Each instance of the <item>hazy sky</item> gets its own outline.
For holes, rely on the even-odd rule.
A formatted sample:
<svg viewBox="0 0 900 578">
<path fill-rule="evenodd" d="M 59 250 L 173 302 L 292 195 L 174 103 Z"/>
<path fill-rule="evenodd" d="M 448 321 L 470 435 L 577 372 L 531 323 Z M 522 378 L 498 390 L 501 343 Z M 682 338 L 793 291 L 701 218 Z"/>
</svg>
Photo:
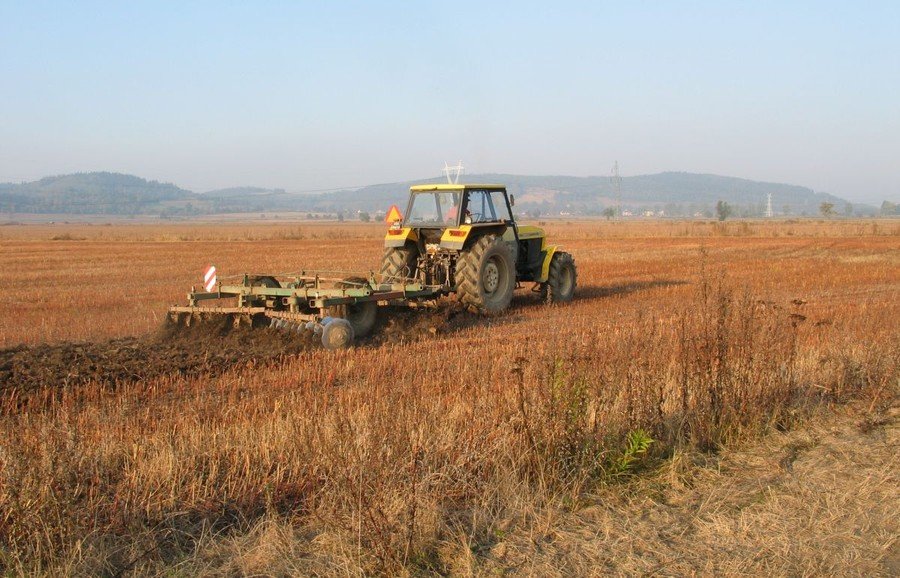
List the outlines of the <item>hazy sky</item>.
<svg viewBox="0 0 900 578">
<path fill-rule="evenodd" d="M 900 200 L 900 1 L 885 2 L 537 2 L 310 2 L 44 3 L 0 0 L 0 181 L 30 180 L 51 174 L 97 170 L 127 172 L 201 191 L 225 186 L 254 185 L 300 190 L 358 185 L 438 175 L 444 161 L 463 160 L 468 172 L 606 175 L 616 159 L 625 175 L 674 170 L 703 172 L 798 184 L 857 200 Z"/>
</svg>

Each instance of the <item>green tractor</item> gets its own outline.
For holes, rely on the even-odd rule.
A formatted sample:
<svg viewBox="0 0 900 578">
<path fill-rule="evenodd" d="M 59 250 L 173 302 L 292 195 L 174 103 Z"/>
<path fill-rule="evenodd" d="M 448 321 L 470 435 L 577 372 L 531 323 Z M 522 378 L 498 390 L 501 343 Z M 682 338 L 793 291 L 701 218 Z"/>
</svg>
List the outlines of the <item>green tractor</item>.
<svg viewBox="0 0 900 578">
<path fill-rule="evenodd" d="M 469 184 L 428 184 L 412 186 L 405 216 L 392 222 L 385 238 L 385 249 L 380 268 L 382 283 L 401 283 L 413 280 L 428 286 L 442 286 L 442 293 L 455 295 L 470 310 L 485 313 L 499 313 L 509 306 L 515 289 L 523 282 L 533 282 L 546 303 L 568 302 L 573 299 L 577 278 L 575 262 L 571 255 L 547 244 L 545 232 L 538 227 L 518 225 L 512 213 L 514 199 L 502 185 Z"/>
</svg>

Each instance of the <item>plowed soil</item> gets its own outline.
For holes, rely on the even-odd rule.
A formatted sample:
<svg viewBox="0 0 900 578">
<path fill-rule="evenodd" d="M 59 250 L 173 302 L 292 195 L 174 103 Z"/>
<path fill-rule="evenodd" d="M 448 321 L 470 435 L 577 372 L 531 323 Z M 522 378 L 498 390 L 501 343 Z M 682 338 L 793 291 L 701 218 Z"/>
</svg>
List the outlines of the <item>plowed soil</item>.
<svg viewBox="0 0 900 578">
<path fill-rule="evenodd" d="M 300 333 L 266 328 L 234 327 L 226 318 L 219 321 L 207 321 L 188 327 L 167 324 L 151 335 L 116 339 L 103 342 L 43 344 L 31 346 L 18 346 L 0 350 L 0 395 L 26 397 L 36 392 L 44 392 L 91 383 L 99 383 L 110 386 L 168 375 L 218 375 L 236 366 L 252 363 L 276 363 L 285 356 L 295 355 L 311 348 L 323 349 L 319 337 L 309 332 Z M 357 346 L 364 347 L 390 342 L 407 342 L 462 328 L 478 321 L 470 314 L 460 314 L 459 309 L 448 303 L 434 310 L 417 311 L 397 309 L 382 315 L 373 335 L 357 341 Z"/>
</svg>

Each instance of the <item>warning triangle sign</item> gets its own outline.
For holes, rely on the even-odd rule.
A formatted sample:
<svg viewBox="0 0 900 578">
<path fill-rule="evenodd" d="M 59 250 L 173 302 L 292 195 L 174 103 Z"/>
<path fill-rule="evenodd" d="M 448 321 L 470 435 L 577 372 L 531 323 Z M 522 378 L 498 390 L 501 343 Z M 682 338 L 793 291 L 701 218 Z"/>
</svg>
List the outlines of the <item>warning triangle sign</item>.
<svg viewBox="0 0 900 578">
<path fill-rule="evenodd" d="M 392 223 L 398 221 L 402 221 L 402 215 L 399 209 L 396 205 L 392 205 L 388 211 L 384 221 L 387 223 Z"/>
</svg>

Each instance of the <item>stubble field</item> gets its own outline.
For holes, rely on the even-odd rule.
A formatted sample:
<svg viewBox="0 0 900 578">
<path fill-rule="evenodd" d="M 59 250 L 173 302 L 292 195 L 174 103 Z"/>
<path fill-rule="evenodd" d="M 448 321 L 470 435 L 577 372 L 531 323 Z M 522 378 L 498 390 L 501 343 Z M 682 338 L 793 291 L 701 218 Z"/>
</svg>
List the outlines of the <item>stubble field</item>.
<svg viewBox="0 0 900 578">
<path fill-rule="evenodd" d="M 576 256 L 579 288 L 571 305 L 547 307 L 524 287 L 508 314 L 482 319 L 446 306 L 439 311 L 386 317 L 377 336 L 347 351 L 329 352 L 300 337 L 270 332 L 173 332 L 163 327 L 166 306 L 182 301 L 209 261 L 225 274 L 294 272 L 304 268 L 356 271 L 378 268 L 383 227 L 375 225 L 67 225 L 0 227 L 0 289 L 7 298 L 0 328 L 0 568 L 12 573 L 79 574 L 499 574 L 887 574 L 897 570 L 896 409 L 900 347 L 900 222 L 882 221 L 747 223 L 547 223 L 550 238 Z M 865 496 L 871 507 L 799 499 L 793 486 L 794 469 L 822 482 L 824 494 Z M 847 485 L 816 479 L 825 470 L 846 473 Z M 801 435 L 822 420 L 839 420 L 827 433 Z M 715 502 L 718 483 L 742 490 Z M 833 515 L 834 531 L 807 521 Z M 728 479 L 720 466 L 745 454 Z M 792 497 L 811 509 L 804 519 Z M 844 460 L 823 447 L 849 452 Z M 779 549 L 779 539 L 801 543 Z"/>
</svg>

